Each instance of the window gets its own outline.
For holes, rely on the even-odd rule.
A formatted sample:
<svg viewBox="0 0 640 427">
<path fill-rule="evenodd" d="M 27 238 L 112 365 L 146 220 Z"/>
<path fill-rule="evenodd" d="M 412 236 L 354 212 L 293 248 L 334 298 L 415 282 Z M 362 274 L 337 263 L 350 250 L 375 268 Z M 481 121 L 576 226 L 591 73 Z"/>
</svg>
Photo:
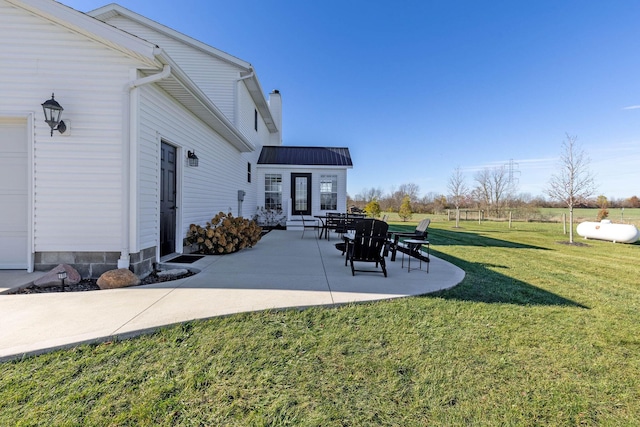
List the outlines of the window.
<svg viewBox="0 0 640 427">
<path fill-rule="evenodd" d="M 258 131 L 258 114 L 257 109 L 254 109 L 254 127 L 255 131 Z"/>
<path fill-rule="evenodd" d="M 247 164 L 247 182 L 250 183 L 251 183 L 251 164 L 249 161 Z"/>
<path fill-rule="evenodd" d="M 265 209 L 282 209 L 282 174 L 265 174 Z"/>
<path fill-rule="evenodd" d="M 320 196 L 321 210 L 337 210 L 337 175 L 322 175 L 320 178 Z"/>
</svg>

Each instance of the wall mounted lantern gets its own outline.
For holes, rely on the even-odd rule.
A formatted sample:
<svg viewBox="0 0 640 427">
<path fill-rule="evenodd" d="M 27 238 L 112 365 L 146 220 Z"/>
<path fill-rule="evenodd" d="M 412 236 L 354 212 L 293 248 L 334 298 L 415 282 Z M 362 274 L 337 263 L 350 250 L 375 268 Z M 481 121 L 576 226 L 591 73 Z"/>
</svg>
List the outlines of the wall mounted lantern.
<svg viewBox="0 0 640 427">
<path fill-rule="evenodd" d="M 187 155 L 188 161 L 188 165 L 191 167 L 198 167 L 199 159 L 196 155 L 195 152 L 189 151 L 188 151 Z"/>
<path fill-rule="evenodd" d="M 41 104 L 42 105 L 45 117 L 45 122 L 50 126 L 51 130 L 51 136 L 53 135 L 53 131 L 57 130 L 61 133 L 65 132 L 67 128 L 64 122 L 60 119 L 62 114 L 63 108 L 54 98 L 54 94 L 52 92 L 52 98 L 48 100 Z"/>
</svg>

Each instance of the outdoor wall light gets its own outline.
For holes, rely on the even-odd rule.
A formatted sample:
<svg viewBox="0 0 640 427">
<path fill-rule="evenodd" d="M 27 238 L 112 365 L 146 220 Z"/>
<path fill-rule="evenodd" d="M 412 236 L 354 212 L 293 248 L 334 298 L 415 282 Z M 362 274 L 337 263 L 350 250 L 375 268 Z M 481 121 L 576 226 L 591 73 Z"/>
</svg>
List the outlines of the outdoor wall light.
<svg viewBox="0 0 640 427">
<path fill-rule="evenodd" d="M 54 98 L 54 94 L 52 92 L 52 98 L 48 100 L 41 104 L 42 105 L 45 117 L 45 122 L 50 126 L 51 130 L 51 136 L 53 136 L 53 131 L 58 130 L 61 134 L 65 132 L 67 128 L 64 122 L 60 119 L 62 114 L 63 108 Z"/>
<path fill-rule="evenodd" d="M 188 161 L 188 165 L 191 167 L 198 167 L 199 159 L 196 155 L 195 152 L 189 151 L 188 151 L 187 155 Z"/>
<path fill-rule="evenodd" d="M 61 270 L 57 272 L 58 279 L 61 280 L 61 287 L 64 292 L 64 287 L 65 283 L 64 282 L 67 277 L 67 273 L 65 270 Z"/>
</svg>

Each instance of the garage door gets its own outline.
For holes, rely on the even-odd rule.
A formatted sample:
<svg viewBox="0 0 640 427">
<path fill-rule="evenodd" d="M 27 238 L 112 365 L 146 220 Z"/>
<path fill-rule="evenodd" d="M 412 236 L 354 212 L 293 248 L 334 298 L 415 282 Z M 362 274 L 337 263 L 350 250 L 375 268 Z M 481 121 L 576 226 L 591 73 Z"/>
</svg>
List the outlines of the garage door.
<svg viewBox="0 0 640 427">
<path fill-rule="evenodd" d="M 28 162 L 27 123 L 26 119 L 0 118 L 0 269 L 28 269 Z"/>
</svg>

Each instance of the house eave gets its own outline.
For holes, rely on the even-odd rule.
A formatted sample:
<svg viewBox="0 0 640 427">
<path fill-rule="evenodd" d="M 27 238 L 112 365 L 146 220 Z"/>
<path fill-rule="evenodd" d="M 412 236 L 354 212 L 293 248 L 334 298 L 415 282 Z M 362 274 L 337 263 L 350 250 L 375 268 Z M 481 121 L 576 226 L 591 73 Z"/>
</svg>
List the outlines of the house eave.
<svg viewBox="0 0 640 427">
<path fill-rule="evenodd" d="M 248 152 L 255 151 L 255 147 L 229 120 L 221 111 L 202 91 L 172 59 L 166 53 L 162 52 L 158 55 L 158 59 L 171 67 L 171 74 L 169 78 L 155 83 L 210 127 L 222 136 L 227 141 L 241 152 Z"/>
<path fill-rule="evenodd" d="M 145 26 L 153 29 L 158 32 L 201 51 L 206 54 L 226 62 L 238 68 L 241 77 L 252 76 L 244 81 L 247 88 L 270 133 L 274 133 L 278 131 L 270 109 L 259 81 L 251 64 L 227 53 L 197 40 L 157 22 L 136 13 L 128 9 L 116 4 L 110 4 L 86 13 L 99 20 L 106 20 L 119 15 Z"/>
<path fill-rule="evenodd" d="M 149 68 L 157 68 L 163 66 L 155 59 L 158 52 L 158 46 L 114 27 L 63 4 L 56 1 L 42 0 L 5 0 L 10 4 L 55 23 L 72 31 L 98 42 L 137 60 Z"/>
<path fill-rule="evenodd" d="M 134 12 L 120 5 L 112 3 L 88 12 L 86 14 L 101 21 L 114 17 L 119 15 L 145 26 L 153 29 L 169 37 L 180 41 L 197 49 L 242 69 L 243 71 L 247 71 L 251 70 L 251 64 L 223 51 L 208 45 L 195 39 L 148 18 Z"/>
<path fill-rule="evenodd" d="M 250 95 L 262 117 L 270 133 L 276 133 L 278 130 L 271 112 L 269 105 L 266 100 L 261 86 L 256 74 L 252 69 L 251 73 L 252 73 L 251 77 L 245 80 L 246 87 Z M 244 73 L 246 75 L 250 74 Z"/>
</svg>

